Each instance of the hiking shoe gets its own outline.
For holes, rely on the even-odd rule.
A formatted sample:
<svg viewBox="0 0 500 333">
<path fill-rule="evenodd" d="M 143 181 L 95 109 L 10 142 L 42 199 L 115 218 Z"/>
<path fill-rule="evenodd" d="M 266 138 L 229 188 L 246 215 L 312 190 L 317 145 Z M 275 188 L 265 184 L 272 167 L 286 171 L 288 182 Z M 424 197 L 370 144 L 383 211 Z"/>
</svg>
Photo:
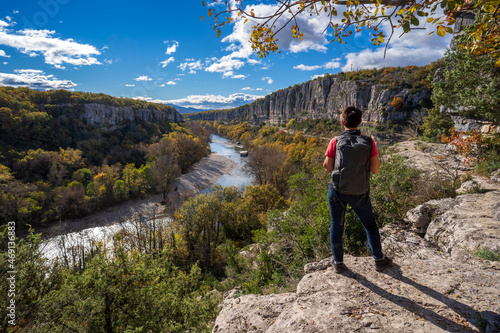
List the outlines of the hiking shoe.
<svg viewBox="0 0 500 333">
<path fill-rule="evenodd" d="M 333 263 L 334 269 L 337 274 L 339 274 L 344 273 L 347 269 L 347 268 L 344 263 Z"/>
<path fill-rule="evenodd" d="M 380 272 L 393 265 L 393 263 L 391 259 L 390 258 L 383 256 L 385 257 L 381 260 L 379 260 L 375 261 L 375 267 L 376 271 Z"/>
</svg>

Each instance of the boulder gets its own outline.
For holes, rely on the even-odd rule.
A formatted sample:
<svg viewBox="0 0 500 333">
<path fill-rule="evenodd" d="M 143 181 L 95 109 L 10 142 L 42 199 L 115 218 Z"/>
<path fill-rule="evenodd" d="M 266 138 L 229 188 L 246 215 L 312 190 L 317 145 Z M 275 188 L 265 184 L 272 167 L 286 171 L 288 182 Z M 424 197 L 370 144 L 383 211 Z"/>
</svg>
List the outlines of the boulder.
<svg viewBox="0 0 500 333">
<path fill-rule="evenodd" d="M 500 251 L 500 191 L 492 191 L 485 193 L 479 193 L 459 196 L 454 199 L 455 203 L 449 210 L 442 209 L 443 213 L 436 216 L 429 225 L 425 235 L 425 239 L 448 255 L 453 259 L 460 260 L 465 260 L 470 257 L 470 253 L 472 253 L 479 248 L 486 248 L 492 251 Z"/>
</svg>

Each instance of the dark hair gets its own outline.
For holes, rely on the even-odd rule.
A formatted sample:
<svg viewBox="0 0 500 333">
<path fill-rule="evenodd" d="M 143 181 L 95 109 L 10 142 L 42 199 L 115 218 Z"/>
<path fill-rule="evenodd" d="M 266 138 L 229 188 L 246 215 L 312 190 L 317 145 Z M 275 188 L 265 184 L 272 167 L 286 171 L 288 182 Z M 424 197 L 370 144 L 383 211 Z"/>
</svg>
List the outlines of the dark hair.
<svg viewBox="0 0 500 333">
<path fill-rule="evenodd" d="M 357 108 L 353 106 L 348 106 L 342 113 L 342 118 L 344 122 L 344 126 L 348 128 L 354 128 L 358 127 L 361 123 L 362 119 L 362 111 Z"/>
</svg>

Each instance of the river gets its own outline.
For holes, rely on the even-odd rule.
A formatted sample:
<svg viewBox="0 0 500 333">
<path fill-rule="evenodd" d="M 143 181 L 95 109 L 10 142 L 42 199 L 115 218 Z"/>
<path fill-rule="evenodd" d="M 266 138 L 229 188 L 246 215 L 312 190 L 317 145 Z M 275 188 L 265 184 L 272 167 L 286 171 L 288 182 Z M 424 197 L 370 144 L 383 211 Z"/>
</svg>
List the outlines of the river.
<svg viewBox="0 0 500 333">
<path fill-rule="evenodd" d="M 217 183 L 224 187 L 235 186 L 239 189 L 242 190 L 253 182 L 253 178 L 249 177 L 249 175 L 244 172 L 244 166 L 246 163 L 246 158 L 240 156 L 239 152 L 235 150 L 235 145 L 228 140 L 222 137 L 216 135 L 212 135 L 211 140 L 210 147 L 212 151 L 218 154 L 226 157 L 236 162 L 237 164 L 235 168 L 228 174 L 222 176 L 218 179 Z"/>
<path fill-rule="evenodd" d="M 65 233 L 48 239 L 42 246 L 43 256 L 49 260 L 64 256 L 65 250 L 68 257 L 72 257 L 71 250 L 80 247 L 88 249 L 100 241 L 111 244 L 114 234 L 124 228 L 131 231 L 137 232 L 138 229 L 143 230 L 149 228 L 151 224 L 162 225 L 168 224 L 172 221 L 171 217 L 162 217 L 154 220 L 154 221 L 144 218 L 140 221 L 127 220 L 122 222 L 118 221 L 110 225 L 93 227 L 74 232 Z M 225 187 L 234 186 L 243 191 L 246 186 L 253 184 L 253 178 L 248 176 L 244 171 L 245 159 L 236 150 L 236 145 L 225 138 L 212 134 L 211 138 L 210 147 L 212 152 L 230 159 L 236 163 L 235 167 L 231 172 L 220 177 L 216 183 Z M 205 193 L 208 189 L 201 191 Z"/>
</svg>

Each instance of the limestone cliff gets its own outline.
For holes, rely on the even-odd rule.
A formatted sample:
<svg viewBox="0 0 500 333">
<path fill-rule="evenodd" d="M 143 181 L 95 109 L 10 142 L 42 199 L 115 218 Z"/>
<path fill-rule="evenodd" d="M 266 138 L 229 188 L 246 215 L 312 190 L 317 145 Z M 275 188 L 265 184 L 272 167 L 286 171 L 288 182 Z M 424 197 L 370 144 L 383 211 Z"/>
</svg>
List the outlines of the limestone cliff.
<svg viewBox="0 0 500 333">
<path fill-rule="evenodd" d="M 247 121 L 252 124 L 258 124 L 262 122 L 269 122 L 273 124 L 285 123 L 294 118 L 298 120 L 322 118 L 334 118 L 338 119 L 341 112 L 345 107 L 353 105 L 365 110 L 364 120 L 372 123 L 389 121 L 398 122 L 405 121 L 414 110 L 429 102 L 431 93 L 428 89 L 420 88 L 407 88 L 400 86 L 392 86 L 364 80 L 347 80 L 338 76 L 318 78 L 286 89 L 279 90 L 249 104 L 229 110 L 212 111 L 190 114 L 188 118 L 200 120 L 237 121 Z M 395 107 L 390 103 L 397 97 L 401 98 L 403 104 Z"/>
<path fill-rule="evenodd" d="M 83 111 L 80 115 L 80 119 L 87 121 L 87 123 L 95 125 L 104 125 L 119 126 L 128 121 L 142 121 L 157 122 L 162 121 L 177 122 L 182 121 L 182 116 L 173 108 L 157 109 L 159 108 L 149 108 L 139 109 L 128 106 L 117 106 L 94 103 L 85 103 Z"/>
</svg>

